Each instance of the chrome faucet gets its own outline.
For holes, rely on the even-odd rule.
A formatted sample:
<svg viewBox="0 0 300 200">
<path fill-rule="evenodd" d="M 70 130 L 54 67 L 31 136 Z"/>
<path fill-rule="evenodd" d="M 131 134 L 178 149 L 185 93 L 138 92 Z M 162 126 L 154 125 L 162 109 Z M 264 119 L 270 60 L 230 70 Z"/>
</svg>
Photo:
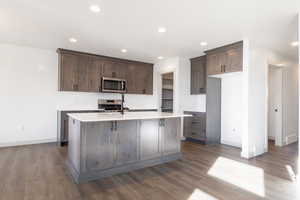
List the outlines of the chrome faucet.
<svg viewBox="0 0 300 200">
<path fill-rule="evenodd" d="M 125 97 L 124 93 L 120 94 L 122 95 L 121 106 L 121 114 L 124 115 L 124 97 Z"/>
</svg>

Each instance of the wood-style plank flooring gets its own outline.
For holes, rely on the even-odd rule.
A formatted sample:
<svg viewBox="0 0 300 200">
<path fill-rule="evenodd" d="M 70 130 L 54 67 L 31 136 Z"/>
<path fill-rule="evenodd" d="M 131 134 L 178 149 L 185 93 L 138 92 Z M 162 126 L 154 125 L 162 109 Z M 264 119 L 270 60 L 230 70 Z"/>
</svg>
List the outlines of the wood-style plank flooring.
<svg viewBox="0 0 300 200">
<path fill-rule="evenodd" d="M 93 200 L 100 199 L 106 200 L 115 199 L 125 199 L 132 200 L 136 199 L 155 200 L 191 200 L 222 199 L 234 200 L 240 199 L 244 200 L 257 199 L 284 199 L 289 200 L 300 199 L 300 186 L 294 179 L 293 174 L 297 172 L 298 152 L 297 143 L 279 149 L 270 142 L 270 152 L 262 156 L 250 160 L 240 159 L 240 149 L 222 145 L 207 146 L 184 141 L 182 148 L 184 157 L 180 160 L 165 164 L 103 179 L 79 185 L 74 184 L 67 171 L 64 162 L 66 157 L 67 147 L 58 147 L 54 144 L 43 144 L 0 149 L 0 200 L 69 200 L 89 199 Z"/>
</svg>

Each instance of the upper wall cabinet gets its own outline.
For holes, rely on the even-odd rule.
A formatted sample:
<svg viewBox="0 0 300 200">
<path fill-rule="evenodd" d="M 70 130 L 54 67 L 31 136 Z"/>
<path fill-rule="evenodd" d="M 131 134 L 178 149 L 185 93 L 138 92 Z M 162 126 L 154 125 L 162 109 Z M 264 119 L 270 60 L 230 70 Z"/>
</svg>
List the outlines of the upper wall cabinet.
<svg viewBox="0 0 300 200">
<path fill-rule="evenodd" d="M 233 44 L 218 48 L 211 50 L 206 51 L 207 57 L 207 75 L 214 75 L 226 73 L 233 72 L 243 71 L 243 42 L 238 42 Z"/>
<path fill-rule="evenodd" d="M 105 77 L 125 79 L 127 82 L 127 92 L 131 94 L 153 94 L 153 64 L 108 57 L 62 49 L 58 49 L 57 51 L 59 55 L 59 91 L 64 91 L 96 92 L 101 92 L 101 78 Z"/>
<path fill-rule="evenodd" d="M 190 92 L 192 95 L 199 94 L 205 94 L 206 92 L 206 56 L 200 56 L 202 57 L 192 58 L 191 61 L 191 88 Z"/>
</svg>

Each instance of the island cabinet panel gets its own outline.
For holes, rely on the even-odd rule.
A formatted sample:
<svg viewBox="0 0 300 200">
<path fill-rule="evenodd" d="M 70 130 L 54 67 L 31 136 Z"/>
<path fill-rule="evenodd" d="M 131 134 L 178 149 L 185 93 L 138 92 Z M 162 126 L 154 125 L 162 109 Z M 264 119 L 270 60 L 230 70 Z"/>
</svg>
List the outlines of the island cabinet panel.
<svg viewBox="0 0 300 200">
<path fill-rule="evenodd" d="M 125 79 L 127 82 L 127 92 L 131 94 L 153 94 L 153 64 L 116 58 L 73 51 L 62 49 L 58 49 L 57 51 L 59 55 L 59 91 L 68 91 L 91 92 L 100 92 L 101 84 L 101 78 L 103 77 Z"/>
<path fill-rule="evenodd" d="M 116 148 L 116 164 L 119 165 L 127 164 L 138 160 L 138 121 L 134 120 L 130 121 L 121 121 L 115 122 Z"/>
<path fill-rule="evenodd" d="M 157 119 L 154 119 L 150 120 L 141 120 L 140 125 L 140 154 L 141 160 L 144 160 L 156 158 L 161 156 L 162 155 L 161 140 L 161 135 L 159 129 L 159 120 Z"/>
<path fill-rule="evenodd" d="M 115 136 L 113 130 L 113 122 L 105 122 L 97 123 L 91 122 L 93 123 L 85 123 L 84 132 L 82 136 L 83 142 L 82 140 L 83 147 L 82 149 L 85 160 L 82 164 L 83 164 L 83 171 L 91 171 L 105 169 L 110 168 L 114 165 L 115 161 L 115 149 L 114 144 Z"/>
<path fill-rule="evenodd" d="M 81 160 L 80 144 L 81 140 L 81 124 L 79 121 L 71 119 L 68 120 L 69 126 L 69 131 L 70 135 L 69 139 L 70 143 L 68 146 L 68 161 L 77 172 L 78 173 L 80 172 L 81 168 L 80 166 Z"/>
<path fill-rule="evenodd" d="M 172 154 L 180 152 L 180 132 L 181 122 L 179 118 L 172 118 L 168 119 L 165 119 L 161 120 L 161 130 L 163 137 L 163 154 L 166 155 Z"/>
<path fill-rule="evenodd" d="M 113 175 L 163 163 L 181 158 L 180 147 L 180 142 L 181 118 L 156 119 L 128 120 L 90 122 L 80 121 L 71 117 L 69 119 L 69 131 L 70 137 L 68 149 L 68 166 L 72 175 L 77 183 L 93 180 Z"/>
</svg>

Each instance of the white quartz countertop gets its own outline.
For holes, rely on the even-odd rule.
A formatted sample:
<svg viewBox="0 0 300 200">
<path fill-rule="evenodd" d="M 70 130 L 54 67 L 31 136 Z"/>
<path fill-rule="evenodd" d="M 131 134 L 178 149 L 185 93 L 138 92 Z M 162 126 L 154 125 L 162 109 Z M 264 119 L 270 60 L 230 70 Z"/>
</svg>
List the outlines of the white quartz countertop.
<svg viewBox="0 0 300 200">
<path fill-rule="evenodd" d="M 78 108 L 74 107 L 75 108 L 70 107 L 68 108 L 57 108 L 58 111 L 104 111 L 104 109 L 92 108 L 88 107 L 84 108 L 86 107 L 78 107 L 80 108 L 76 107 Z"/>
<path fill-rule="evenodd" d="M 91 122 L 112 121 L 133 120 L 150 119 L 162 119 L 166 118 L 187 117 L 192 117 L 192 115 L 182 114 L 171 113 L 153 112 L 125 112 L 124 116 L 120 113 L 69 113 L 68 116 L 76 120 L 83 122 Z"/>
</svg>

